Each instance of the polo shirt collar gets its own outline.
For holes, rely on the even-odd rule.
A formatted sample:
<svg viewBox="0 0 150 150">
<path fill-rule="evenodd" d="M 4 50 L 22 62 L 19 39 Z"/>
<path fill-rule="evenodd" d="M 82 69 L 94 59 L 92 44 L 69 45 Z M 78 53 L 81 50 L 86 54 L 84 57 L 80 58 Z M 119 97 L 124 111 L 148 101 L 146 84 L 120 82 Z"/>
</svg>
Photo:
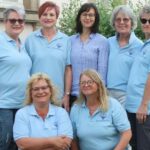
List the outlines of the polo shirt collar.
<svg viewBox="0 0 150 150">
<path fill-rule="evenodd" d="M 123 46 L 123 49 L 131 45 L 131 43 L 132 45 L 135 40 L 136 36 L 134 32 L 133 31 L 130 33 L 129 42 L 124 48 Z M 116 33 L 116 39 L 118 42 L 118 33 Z"/>
<path fill-rule="evenodd" d="M 5 32 L 2 32 L 4 38 L 9 42 L 16 41 L 13 39 L 4 31 Z M 19 39 L 20 44 L 21 42 L 21 40 Z"/>
<path fill-rule="evenodd" d="M 133 32 L 131 32 L 130 35 L 129 40 L 129 44 L 132 40 L 133 42 L 135 38 L 135 33 Z M 116 35 L 116 41 L 118 38 L 119 34 L 118 33 L 114 34 Z"/>
<path fill-rule="evenodd" d="M 81 105 L 82 108 L 87 108 L 88 110 L 87 104 L 86 106 L 86 101 L 83 101 Z M 100 113 L 104 113 L 100 108 L 98 109 L 97 110 L 95 113 L 96 114 L 100 112 Z"/>
<path fill-rule="evenodd" d="M 29 108 L 29 111 L 30 115 L 36 116 L 39 117 L 38 113 L 36 112 L 35 105 L 33 104 L 31 104 Z M 55 115 L 55 109 L 53 105 L 49 103 L 49 110 L 47 116 L 47 117 Z"/>
<path fill-rule="evenodd" d="M 81 105 L 82 108 L 87 108 L 85 101 L 83 101 Z"/>
<path fill-rule="evenodd" d="M 150 43 L 150 39 L 149 39 L 145 41 L 145 44 Z"/>
<path fill-rule="evenodd" d="M 54 39 L 62 38 L 63 37 L 63 33 L 62 33 L 58 30 L 57 29 L 56 36 L 55 34 Z M 44 37 L 42 33 L 42 27 L 40 30 L 39 28 L 36 32 L 36 36 Z"/>
</svg>

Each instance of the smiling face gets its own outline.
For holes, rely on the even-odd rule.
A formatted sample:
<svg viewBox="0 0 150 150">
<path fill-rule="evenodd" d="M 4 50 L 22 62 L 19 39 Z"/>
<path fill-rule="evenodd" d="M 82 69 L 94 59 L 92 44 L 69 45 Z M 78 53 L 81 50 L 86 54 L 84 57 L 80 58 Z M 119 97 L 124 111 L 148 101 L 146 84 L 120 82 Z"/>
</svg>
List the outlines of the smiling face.
<svg viewBox="0 0 150 150">
<path fill-rule="evenodd" d="M 41 79 L 37 81 L 32 84 L 31 92 L 31 96 L 34 104 L 48 104 L 51 96 L 51 92 L 50 87 L 46 81 L 47 80 Z"/>
<path fill-rule="evenodd" d="M 129 34 L 131 32 L 132 24 L 131 20 L 129 16 L 121 12 L 119 12 L 116 16 L 114 22 L 114 26 L 117 33 L 122 34 Z"/>
<path fill-rule="evenodd" d="M 17 12 L 13 11 L 11 12 L 9 13 L 11 14 L 9 14 L 7 19 L 6 19 L 4 23 L 5 25 L 5 30 L 9 36 L 13 38 L 17 38 L 22 31 L 23 31 L 24 27 L 24 20 L 23 16 L 19 15 Z M 14 22 L 11 20 L 20 20 L 18 21 Z"/>
<path fill-rule="evenodd" d="M 55 27 L 57 20 L 56 10 L 53 8 L 47 7 L 45 11 L 43 13 L 40 18 L 40 22 L 44 29 L 45 28 L 51 28 Z"/>
<path fill-rule="evenodd" d="M 98 87 L 96 83 L 89 77 L 85 75 L 82 75 L 80 81 L 80 89 L 83 95 L 87 97 L 88 96 L 90 96 L 98 93 Z"/>
<path fill-rule="evenodd" d="M 145 34 L 149 34 L 150 36 L 150 13 L 144 13 L 142 14 L 140 20 L 141 18 L 141 26 L 142 30 Z M 145 21 L 142 21 L 143 20 Z"/>
<path fill-rule="evenodd" d="M 82 13 L 81 14 L 80 19 L 83 29 L 86 28 L 90 29 L 93 25 L 95 22 L 95 11 L 92 7 L 91 9 L 88 10 L 90 11 L 85 11 Z"/>
</svg>

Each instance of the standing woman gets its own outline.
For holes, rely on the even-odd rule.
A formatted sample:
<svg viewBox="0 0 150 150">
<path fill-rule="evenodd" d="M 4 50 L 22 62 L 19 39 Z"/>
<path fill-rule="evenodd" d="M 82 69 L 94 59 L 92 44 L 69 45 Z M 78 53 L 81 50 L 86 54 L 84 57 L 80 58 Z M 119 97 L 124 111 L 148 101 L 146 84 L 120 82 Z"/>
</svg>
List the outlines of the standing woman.
<svg viewBox="0 0 150 150">
<path fill-rule="evenodd" d="M 113 11 L 111 18 L 111 24 L 113 28 L 114 28 L 116 32 L 115 36 L 109 38 L 110 51 L 108 67 L 107 82 L 107 87 L 109 91 L 110 96 L 114 97 L 115 98 L 124 106 L 126 95 L 126 90 L 131 67 L 134 59 L 139 53 L 142 45 L 142 41 L 136 37 L 133 30 L 136 28 L 137 22 L 136 18 L 132 11 L 129 7 L 125 5 L 120 5 L 122 6 L 117 6 Z"/>
<path fill-rule="evenodd" d="M 33 65 L 31 70 L 31 74 L 33 74 L 37 72 L 43 72 L 49 75 L 49 76 L 57 87 L 59 89 L 60 93 L 58 98 L 62 103 L 67 110 L 69 110 L 69 98 L 71 86 L 71 79 L 72 75 L 71 73 L 70 52 L 71 46 L 69 41 L 70 41 L 69 37 L 66 35 L 57 30 L 56 25 L 57 20 L 59 15 L 59 7 L 54 3 L 49 1 L 42 4 L 38 10 L 39 20 L 42 27 L 38 30 L 32 33 L 27 39 L 25 43 L 26 48 L 31 58 Z"/>
<path fill-rule="evenodd" d="M 81 7 L 78 12 L 76 19 L 76 34 L 72 36 L 71 37 L 72 50 L 71 53 L 71 59 L 73 78 L 71 96 L 71 102 L 72 102 L 76 99 L 79 94 L 79 77 L 81 73 L 82 72 L 87 69 L 92 68 L 90 69 L 94 69 L 97 71 L 102 75 L 102 79 L 105 84 L 106 84 L 107 69 L 108 51 L 108 43 L 106 38 L 102 35 L 98 33 L 99 29 L 100 16 L 96 7 L 93 3 L 86 3 L 81 6 Z"/>
<path fill-rule="evenodd" d="M 26 83 L 29 77 L 29 74 L 31 66 L 31 61 L 26 51 L 19 38 L 20 33 L 23 31 L 24 28 L 25 10 L 17 7 L 11 7 L 6 9 L 3 13 L 5 31 L 1 32 L 0 35 L 0 150 L 13 150 L 17 149 L 14 143 L 13 142 L 13 138 L 12 132 L 14 117 L 17 110 L 18 109 L 23 106 L 22 105 L 23 101 L 25 97 L 25 91 Z"/>
<path fill-rule="evenodd" d="M 150 5 L 147 5 L 142 8 L 140 15 L 141 27 L 146 39 L 144 44 L 140 53 L 134 61 L 133 66 L 132 66 L 130 75 L 127 88 L 127 98 L 125 107 L 127 111 L 129 120 L 130 120 L 131 126 L 132 131 L 133 135 L 130 143 L 132 147 L 132 150 L 149 150 L 150 148 Z"/>
</svg>

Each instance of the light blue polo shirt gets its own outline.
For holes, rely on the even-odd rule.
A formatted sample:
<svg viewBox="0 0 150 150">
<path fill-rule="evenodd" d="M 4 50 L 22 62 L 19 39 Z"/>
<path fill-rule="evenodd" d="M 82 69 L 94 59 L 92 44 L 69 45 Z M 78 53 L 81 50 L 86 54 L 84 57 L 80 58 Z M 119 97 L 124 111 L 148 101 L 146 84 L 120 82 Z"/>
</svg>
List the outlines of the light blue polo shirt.
<svg viewBox="0 0 150 150">
<path fill-rule="evenodd" d="M 130 72 L 130 71 L 134 58 L 138 55 L 143 44 L 143 42 L 139 39 L 138 39 L 134 33 L 133 31 L 130 36 L 129 43 L 124 47 L 120 47 L 119 43 L 118 42 L 117 35 L 113 36 L 108 39 L 110 47 L 110 51 L 108 65 L 107 81 L 107 85 L 108 89 L 112 89 L 125 91 L 126 92 L 127 85 Z"/>
<path fill-rule="evenodd" d="M 17 111 L 13 128 L 13 133 L 15 141 L 22 138 L 31 137 L 35 138 L 50 137 L 60 136 L 63 135 L 68 137 L 71 138 L 73 137 L 72 127 L 70 119 L 68 114 L 65 109 L 56 106 L 51 104 L 49 106 L 49 110 L 47 115 L 45 119 L 43 120 L 37 113 L 33 104 L 26 106 L 18 111 Z"/>
<path fill-rule="evenodd" d="M 110 97 L 109 102 L 109 110 L 106 112 L 102 112 L 101 110 L 97 110 L 93 115 L 94 116 L 90 116 L 89 111 L 89 110 L 85 104 L 86 103 L 80 104 L 76 104 L 72 107 L 70 115 L 73 127 L 74 137 L 79 139 L 79 142 L 80 150 L 113 150 L 114 148 L 118 143 L 120 139 L 120 134 L 125 131 L 131 128 L 125 111 L 118 101 Z"/>
<path fill-rule="evenodd" d="M 149 40 L 147 41 L 146 41 L 142 48 L 142 50 L 138 57 L 135 60 L 132 67 L 130 76 L 127 89 L 127 96 L 125 108 L 126 108 L 128 112 L 135 113 L 136 113 L 141 103 L 144 93 L 144 91 L 147 79 L 150 74 L 150 40 Z M 150 115 L 150 103 L 148 106 L 148 112 Z"/>
<path fill-rule="evenodd" d="M 0 32 L 0 108 L 12 109 L 16 109 L 21 107 L 24 99 L 25 99 L 25 92 L 26 84 L 30 76 L 31 62 L 30 58 L 26 52 L 24 45 L 21 44 L 20 48 L 19 49 L 15 41 L 4 32 Z"/>
<path fill-rule="evenodd" d="M 26 48 L 31 58 L 33 65 L 32 64 L 31 74 L 33 74 L 39 72 L 43 72 L 49 75 L 50 78 L 53 82 L 59 91 L 60 94 L 59 99 L 61 99 L 64 93 L 64 83 L 65 67 L 68 65 L 70 65 L 70 56 L 71 44 L 70 40 L 68 36 L 64 34 L 59 31 L 57 33 L 50 42 L 44 37 L 41 31 L 41 29 L 40 29 L 30 34 L 25 43 Z"/>
</svg>

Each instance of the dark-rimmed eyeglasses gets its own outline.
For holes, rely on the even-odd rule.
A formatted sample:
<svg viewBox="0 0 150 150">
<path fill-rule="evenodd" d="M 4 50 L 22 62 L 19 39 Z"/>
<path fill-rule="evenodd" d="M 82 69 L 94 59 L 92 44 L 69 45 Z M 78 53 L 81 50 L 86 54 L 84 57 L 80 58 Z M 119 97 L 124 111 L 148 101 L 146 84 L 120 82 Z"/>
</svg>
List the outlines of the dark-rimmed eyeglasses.
<svg viewBox="0 0 150 150">
<path fill-rule="evenodd" d="M 150 19 L 140 18 L 140 20 L 142 24 L 146 24 L 148 22 L 150 25 Z"/>
<path fill-rule="evenodd" d="M 15 25 L 17 21 L 19 24 L 23 24 L 24 23 L 24 19 L 7 19 L 7 21 L 8 21 L 12 24 L 14 25 L 14 23 Z"/>
<path fill-rule="evenodd" d="M 92 80 L 89 80 L 85 81 L 80 81 L 80 85 L 83 86 L 88 85 L 86 86 L 90 86 L 94 84 L 94 81 Z"/>
<path fill-rule="evenodd" d="M 90 18 L 94 18 L 95 16 L 95 14 L 91 13 L 82 13 L 81 15 L 85 18 L 89 17 Z"/>
<path fill-rule="evenodd" d="M 31 89 L 35 92 L 41 91 L 40 90 L 44 91 L 48 89 L 49 87 L 47 84 L 46 86 L 36 87 L 35 87 Z"/>
</svg>

